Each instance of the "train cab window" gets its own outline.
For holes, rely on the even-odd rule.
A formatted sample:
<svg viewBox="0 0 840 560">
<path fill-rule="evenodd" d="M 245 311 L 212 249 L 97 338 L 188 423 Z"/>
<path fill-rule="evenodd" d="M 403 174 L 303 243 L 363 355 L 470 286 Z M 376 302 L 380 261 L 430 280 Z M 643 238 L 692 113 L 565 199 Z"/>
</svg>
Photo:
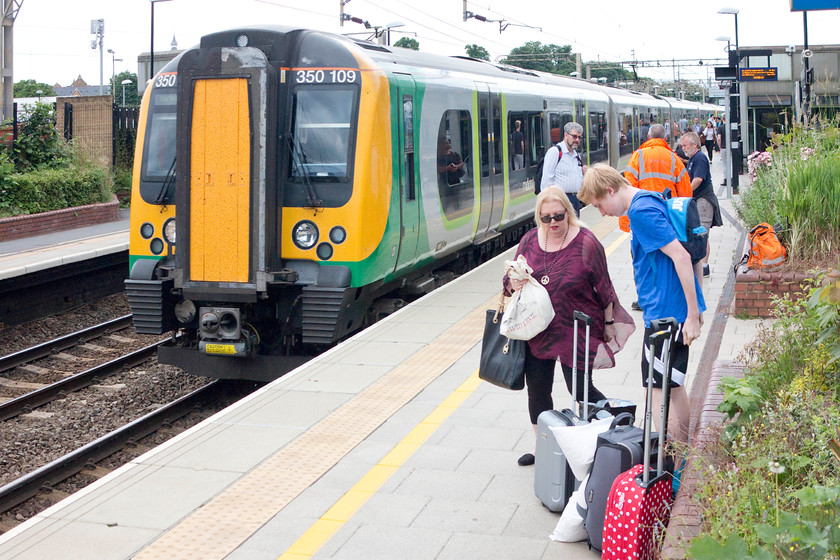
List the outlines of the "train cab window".
<svg viewBox="0 0 840 560">
<path fill-rule="evenodd" d="M 354 88 L 333 88 L 301 87 L 296 90 L 293 98 L 292 127 L 290 142 L 290 154 L 289 177 L 292 183 L 304 184 L 315 190 L 315 194 L 325 207 L 339 207 L 350 199 L 352 180 L 352 143 L 358 90 Z M 287 205 L 304 205 L 307 197 L 301 192 L 306 189 L 292 189 L 285 195 Z M 296 190 L 301 197 L 295 195 Z"/>
<path fill-rule="evenodd" d="M 140 193 L 143 200 L 150 204 L 174 204 L 175 184 L 176 125 L 176 90 L 172 79 L 172 86 L 164 87 L 155 86 L 151 93 L 144 143 L 144 150 L 140 181 Z"/>
<path fill-rule="evenodd" d="M 472 141 L 472 124 L 469 111 L 461 110 L 446 110 L 441 118 L 437 138 L 437 155 L 436 160 L 439 193 L 442 209 L 449 220 L 471 213 L 474 203 Z"/>
</svg>

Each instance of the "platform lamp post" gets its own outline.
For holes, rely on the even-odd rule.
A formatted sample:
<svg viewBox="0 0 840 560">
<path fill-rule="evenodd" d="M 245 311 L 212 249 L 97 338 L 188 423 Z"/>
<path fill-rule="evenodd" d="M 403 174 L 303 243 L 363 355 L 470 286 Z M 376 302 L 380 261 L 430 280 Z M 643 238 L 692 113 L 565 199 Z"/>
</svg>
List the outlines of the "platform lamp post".
<svg viewBox="0 0 840 560">
<path fill-rule="evenodd" d="M 125 105 L 125 86 L 132 83 L 132 79 L 125 79 L 121 82 L 122 88 L 122 106 L 124 109 Z"/>
<path fill-rule="evenodd" d="M 731 198 L 732 192 L 732 186 L 733 166 L 732 161 L 733 157 L 731 137 L 731 133 L 726 134 L 727 139 L 726 146 L 724 150 L 725 156 L 725 170 L 724 178 L 726 186 L 726 198 Z M 725 101 L 724 111 L 725 119 L 725 123 L 721 126 L 730 127 L 731 115 L 730 88 L 722 85 L 722 89 L 724 89 Z M 727 44 L 726 51 L 728 56 L 731 49 L 731 38 L 727 36 L 720 36 L 715 39 L 718 41 L 725 41 Z"/>
<path fill-rule="evenodd" d="M 730 88 L 730 97 L 734 97 L 735 101 L 730 103 L 730 119 L 729 123 L 730 131 L 728 138 L 731 149 L 730 153 L 732 157 L 729 164 L 733 166 L 731 176 L 731 192 L 737 195 L 739 186 L 739 176 L 743 168 L 740 125 L 740 58 L 738 35 L 738 9 L 725 7 L 718 10 L 718 14 L 734 15 L 735 21 L 735 51 L 729 50 L 729 67 L 735 66 L 735 79 Z"/>
<path fill-rule="evenodd" d="M 112 55 L 112 78 L 111 83 L 112 101 L 114 104 L 116 99 L 115 88 L 115 61 L 123 61 L 123 59 L 115 59 L 115 51 L 112 49 L 107 49 L 106 51 Z"/>
<path fill-rule="evenodd" d="M 151 10 L 151 15 L 150 34 L 151 38 L 150 49 L 150 63 L 149 68 L 150 70 L 148 78 L 150 79 L 154 78 L 155 73 L 154 68 L 154 23 L 155 3 L 160 2 L 169 1 L 171 0 L 150 0 Z"/>
</svg>

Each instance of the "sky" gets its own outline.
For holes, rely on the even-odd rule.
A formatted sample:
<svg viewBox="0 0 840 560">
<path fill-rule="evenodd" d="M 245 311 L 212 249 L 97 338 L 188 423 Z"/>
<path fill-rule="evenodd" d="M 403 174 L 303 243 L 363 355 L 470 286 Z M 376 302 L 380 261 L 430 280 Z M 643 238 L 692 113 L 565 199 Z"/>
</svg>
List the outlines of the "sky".
<svg viewBox="0 0 840 560">
<path fill-rule="evenodd" d="M 790 0 L 707 0 L 693 2 L 605 0 L 558 2 L 550 0 L 483 0 L 466 2 L 468 11 L 494 21 L 462 20 L 464 0 L 344 0 L 346 13 L 381 27 L 403 24 L 392 29 L 392 42 L 405 35 L 418 40 L 421 51 L 447 55 L 465 55 L 465 44 L 481 44 L 494 59 L 529 41 L 572 46 L 573 52 L 581 52 L 583 60 L 640 61 L 695 59 L 693 65 L 681 68 L 640 68 L 638 74 L 656 79 L 714 80 L 714 58 L 725 58 L 726 42 L 715 39 L 727 35 L 735 45 L 735 16 L 716 13 L 723 7 L 738 9 L 738 41 L 740 46 L 803 45 L 804 33 L 802 12 L 790 12 Z M 26 79 L 65 86 L 80 76 L 91 86 L 110 80 L 112 72 L 138 71 L 137 56 L 151 50 L 151 4 L 149 0 L 23 0 L 14 27 L 14 82 Z M 243 25 L 267 23 L 308 27 L 338 33 L 356 33 L 361 39 L 370 35 L 362 25 L 351 22 L 338 26 L 341 0 L 168 0 L 154 3 L 155 51 L 169 50 L 174 36 L 180 50 L 195 45 L 204 34 Z M 839 44 L 840 11 L 808 12 L 808 44 Z M 91 20 L 104 19 L 104 55 L 100 66 L 100 51 L 91 49 Z M 700 67 L 696 59 L 707 59 Z"/>
</svg>

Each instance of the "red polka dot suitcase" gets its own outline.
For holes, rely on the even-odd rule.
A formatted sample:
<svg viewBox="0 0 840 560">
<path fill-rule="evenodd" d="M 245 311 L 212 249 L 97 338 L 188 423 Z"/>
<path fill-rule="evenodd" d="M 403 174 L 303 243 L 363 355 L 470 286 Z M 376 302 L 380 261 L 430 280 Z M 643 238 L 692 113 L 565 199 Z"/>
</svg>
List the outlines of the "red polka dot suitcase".
<svg viewBox="0 0 840 560">
<path fill-rule="evenodd" d="M 650 355 L 648 375 L 648 387 L 645 412 L 643 464 L 634 466 L 617 477 L 610 488 L 604 522 L 602 542 L 602 560 L 653 560 L 656 556 L 668 523 L 673 496 L 671 475 L 664 470 L 664 447 L 667 431 L 667 419 L 669 410 L 670 354 L 671 333 L 676 331 L 676 321 L 663 323 L 669 330 L 660 330 L 650 337 Z M 653 473 L 650 465 L 651 447 L 653 376 L 655 350 L 661 345 L 661 355 L 664 373 L 661 436 L 658 440 L 657 469 Z"/>
<path fill-rule="evenodd" d="M 642 480 L 644 465 L 637 465 L 623 473 L 614 481 L 609 494 L 603 532 L 602 559 L 617 560 L 627 560 L 631 559 L 652 560 L 655 556 L 669 518 L 672 495 L 671 477 L 666 473 L 652 479 L 645 485 Z"/>
</svg>

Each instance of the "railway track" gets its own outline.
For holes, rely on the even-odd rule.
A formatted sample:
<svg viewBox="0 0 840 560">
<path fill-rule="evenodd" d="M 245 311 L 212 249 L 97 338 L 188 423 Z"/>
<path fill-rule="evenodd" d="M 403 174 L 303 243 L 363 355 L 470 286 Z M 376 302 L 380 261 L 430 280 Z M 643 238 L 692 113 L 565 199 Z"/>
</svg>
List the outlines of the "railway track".
<svg viewBox="0 0 840 560">
<path fill-rule="evenodd" d="M 229 383 L 216 380 L 118 429 L 113 431 L 82 447 L 53 461 L 30 473 L 0 488 L 0 514 L 4 513 L 41 492 L 52 488 L 58 483 L 76 474 L 123 449 L 127 445 L 132 444 L 162 427 L 184 416 L 194 410 L 222 397 L 228 389 Z"/>
<path fill-rule="evenodd" d="M 0 357 L 0 395 L 9 399 L 0 402 L 0 527 L 2 533 L 132 459 L 223 408 L 253 389 L 254 384 L 219 381 L 211 382 L 156 363 L 157 349 L 173 340 L 133 333 L 130 316 L 122 316 L 70 334 Z"/>
</svg>

